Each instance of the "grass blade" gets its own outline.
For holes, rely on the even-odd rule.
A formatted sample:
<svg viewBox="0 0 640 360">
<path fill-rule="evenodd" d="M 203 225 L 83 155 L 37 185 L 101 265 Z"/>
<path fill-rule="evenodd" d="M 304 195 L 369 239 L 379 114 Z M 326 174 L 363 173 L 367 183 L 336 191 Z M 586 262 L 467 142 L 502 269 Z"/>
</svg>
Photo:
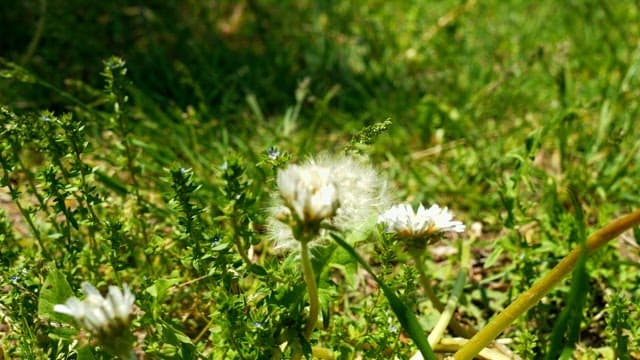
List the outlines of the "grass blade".
<svg viewBox="0 0 640 360">
<path fill-rule="evenodd" d="M 407 307 L 385 283 L 375 275 L 368 263 L 356 252 L 354 248 L 350 245 L 338 234 L 332 233 L 331 235 L 335 241 L 349 253 L 374 279 L 378 285 L 382 288 L 384 294 L 397 317 L 403 327 L 412 339 L 426 360 L 435 360 L 436 358 L 429 344 L 425 333 L 414 314 Z"/>
</svg>

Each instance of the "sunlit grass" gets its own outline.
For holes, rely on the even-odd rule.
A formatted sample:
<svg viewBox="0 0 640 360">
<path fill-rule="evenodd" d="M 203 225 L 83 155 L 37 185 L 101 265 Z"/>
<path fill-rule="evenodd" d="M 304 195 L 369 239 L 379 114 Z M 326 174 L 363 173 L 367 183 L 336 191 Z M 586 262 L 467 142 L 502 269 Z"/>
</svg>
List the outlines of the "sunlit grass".
<svg viewBox="0 0 640 360">
<path fill-rule="evenodd" d="M 451 295 L 460 293 L 451 325 L 434 348 L 437 356 L 458 351 L 465 341 L 452 338 L 456 325 L 468 330 L 468 339 L 599 229 L 640 206 L 640 142 L 637 138 L 640 108 L 637 4 L 629 2 L 579 1 L 488 1 L 434 2 L 374 1 L 351 3 L 247 1 L 205 3 L 190 1 L 160 5 L 131 4 L 125 0 L 84 5 L 36 0 L 0 5 L 0 20 L 11 30 L 1 42 L 4 51 L 0 60 L 0 279 L 5 290 L 0 297 L 0 344 L 5 358 L 109 358 L 109 349 L 51 309 L 71 296 L 82 297 L 81 284 L 87 281 L 106 294 L 108 286 L 128 284 L 136 298 L 128 330 L 135 336 L 134 355 L 149 358 L 275 359 L 313 354 L 321 358 L 408 358 L 428 346 L 426 337 L 441 320 L 440 311 Z M 640 293 L 638 271 L 640 230 L 635 226 L 565 273 L 572 273 L 525 313 L 500 331 L 502 340 L 481 353 L 489 357 L 517 355 L 525 359 L 564 356 L 623 359 L 640 357 Z M 369 167 L 385 182 L 394 203 L 446 205 L 467 230 L 429 245 L 418 267 L 399 239 L 385 232 L 374 214 L 346 228 L 315 224 L 323 245 L 311 247 L 301 266 L 300 252 L 280 252 L 270 226 L 278 193 L 278 173 L 309 158 L 346 155 Z M 318 314 L 309 317 L 309 275 L 313 273 Z M 457 280 L 465 267 L 464 246 L 470 246 L 469 270 L 463 283 Z"/>
</svg>

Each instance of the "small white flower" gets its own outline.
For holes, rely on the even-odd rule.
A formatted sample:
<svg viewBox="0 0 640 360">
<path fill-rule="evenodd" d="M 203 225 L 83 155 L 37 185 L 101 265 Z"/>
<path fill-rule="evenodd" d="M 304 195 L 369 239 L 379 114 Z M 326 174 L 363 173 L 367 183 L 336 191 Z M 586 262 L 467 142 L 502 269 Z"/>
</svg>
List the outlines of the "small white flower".
<svg viewBox="0 0 640 360">
<path fill-rule="evenodd" d="M 300 165 L 291 165 L 278 173 L 277 183 L 280 196 L 274 199 L 274 204 L 271 209 L 271 219 L 269 224 L 270 236 L 276 243 L 276 248 L 285 249 L 298 249 L 294 231 L 306 227 L 317 235 L 322 235 L 321 224 L 344 231 L 359 231 L 379 210 L 388 204 L 387 198 L 386 183 L 371 166 L 348 156 L 340 156 L 334 157 L 322 156 Z M 322 236 L 315 236 L 314 243 L 318 243 Z M 294 222 L 290 221 L 293 216 Z"/>
<path fill-rule="evenodd" d="M 72 296 L 63 304 L 58 304 L 54 306 L 53 310 L 59 313 L 65 314 L 73 317 L 78 324 L 93 334 L 98 335 L 107 335 L 128 327 L 133 304 L 135 300 L 135 296 L 131 292 L 126 284 L 123 285 L 124 291 L 114 286 L 110 286 L 107 296 L 103 297 L 95 287 L 87 282 L 82 282 L 82 289 L 85 295 L 84 301 Z"/>
<path fill-rule="evenodd" d="M 384 213 L 378 217 L 378 223 L 385 225 L 385 231 L 395 233 L 401 238 L 409 241 L 415 246 L 422 247 L 436 240 L 445 232 L 460 232 L 464 231 L 465 227 L 460 221 L 454 221 L 452 213 L 446 208 L 441 208 L 436 204 L 427 209 L 421 204 L 420 204 L 416 213 L 409 204 L 400 204 L 392 207 Z"/>
</svg>

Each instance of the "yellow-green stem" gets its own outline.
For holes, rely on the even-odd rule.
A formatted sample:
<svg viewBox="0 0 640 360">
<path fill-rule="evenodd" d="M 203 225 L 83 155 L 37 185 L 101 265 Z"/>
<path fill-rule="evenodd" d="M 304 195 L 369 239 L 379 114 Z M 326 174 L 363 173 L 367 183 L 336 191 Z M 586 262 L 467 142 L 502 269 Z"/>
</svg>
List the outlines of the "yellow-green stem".
<svg viewBox="0 0 640 360">
<path fill-rule="evenodd" d="M 309 339 L 315 327 L 318 318 L 319 310 L 319 304 L 317 287 L 313 270 L 310 258 L 309 250 L 307 241 L 301 241 L 301 260 L 304 278 L 308 288 L 309 304 L 309 313 L 304 334 L 305 339 Z"/>
<path fill-rule="evenodd" d="M 312 349 L 312 354 L 313 358 L 321 359 L 326 360 L 334 360 L 335 356 L 331 350 L 318 346 L 313 346 Z M 300 360 L 303 355 L 302 351 L 298 348 L 293 351 L 291 360 Z"/>
<path fill-rule="evenodd" d="M 465 242 L 461 239 L 462 245 L 461 264 L 457 279 L 452 293 L 447 302 L 446 306 L 434 328 L 428 337 L 429 344 L 433 347 L 439 343 L 448 325 L 450 324 L 452 317 L 465 284 L 465 280 L 468 275 L 470 260 L 470 247 L 469 242 Z"/>
<path fill-rule="evenodd" d="M 430 284 L 429 279 L 426 274 L 424 266 L 424 260 L 422 256 L 415 253 L 413 256 L 419 276 L 420 282 L 425 293 L 437 310 L 441 313 L 445 310 L 445 306 L 438 298 Z M 456 336 L 470 337 L 474 335 L 473 330 L 470 330 L 458 323 L 457 320 L 452 318 L 448 325 Z"/>
<path fill-rule="evenodd" d="M 492 341 L 519 316 L 531 308 L 559 282 L 572 271 L 578 260 L 582 250 L 582 246 L 578 246 L 573 250 L 557 265 L 541 279 L 536 282 L 532 287 L 523 293 L 505 309 L 495 317 L 483 328 L 464 346 L 454 355 L 454 359 L 459 360 L 471 359 Z M 640 224 L 640 209 L 615 220 L 593 234 L 587 239 L 586 248 L 590 254 L 626 230 Z"/>
</svg>

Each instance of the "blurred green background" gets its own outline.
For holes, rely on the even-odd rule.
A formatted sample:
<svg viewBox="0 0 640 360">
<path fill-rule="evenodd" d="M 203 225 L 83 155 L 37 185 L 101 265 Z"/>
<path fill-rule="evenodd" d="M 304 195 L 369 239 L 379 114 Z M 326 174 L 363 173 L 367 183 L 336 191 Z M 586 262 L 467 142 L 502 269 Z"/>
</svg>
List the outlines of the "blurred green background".
<svg viewBox="0 0 640 360">
<path fill-rule="evenodd" d="M 134 85 L 159 102 L 180 107 L 195 105 L 215 114 L 237 113 L 247 94 L 254 94 L 266 114 L 277 114 L 290 103 L 298 83 L 307 77 L 317 102 L 328 100 L 331 108 L 364 118 L 392 116 L 408 124 L 425 122 L 424 108 L 444 103 L 461 110 L 474 110 L 473 119 L 508 118 L 550 109 L 554 100 L 565 103 L 585 92 L 593 96 L 606 91 L 607 77 L 622 75 L 632 56 L 638 35 L 638 10 L 635 2 L 579 1 L 363 1 L 154 1 L 4 0 L 0 5 L 0 49 L 4 58 L 23 65 L 57 87 L 72 89 L 72 78 L 100 87 L 101 61 L 114 54 L 126 59 Z M 26 109 L 44 107 L 64 108 L 64 102 L 49 91 L 2 82 L 1 101 Z"/>
</svg>

